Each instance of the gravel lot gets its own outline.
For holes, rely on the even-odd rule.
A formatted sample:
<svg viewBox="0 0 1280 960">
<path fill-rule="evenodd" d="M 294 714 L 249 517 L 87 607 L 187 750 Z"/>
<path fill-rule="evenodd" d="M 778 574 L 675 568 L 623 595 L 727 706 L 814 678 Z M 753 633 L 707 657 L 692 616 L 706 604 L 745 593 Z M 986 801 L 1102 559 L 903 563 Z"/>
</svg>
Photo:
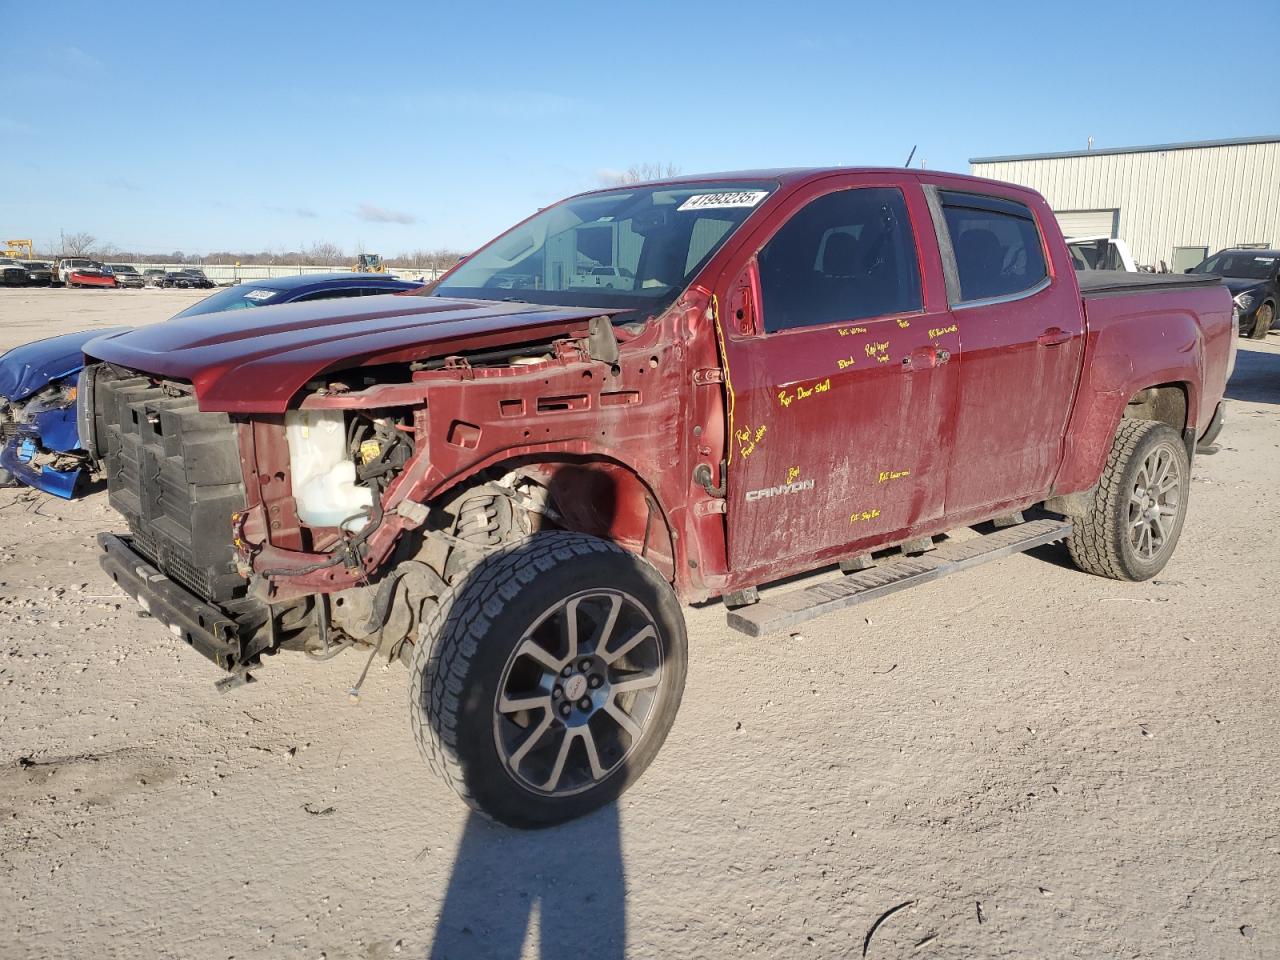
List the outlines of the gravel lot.
<svg viewBox="0 0 1280 960">
<path fill-rule="evenodd" d="M 408 727 L 406 670 L 374 670 L 357 706 L 345 695 L 363 663 L 354 655 L 323 664 L 281 655 L 258 672 L 260 682 L 219 695 L 214 667 L 137 612 L 98 570 L 94 534 L 121 526 L 100 494 L 71 504 L 26 492 L 0 490 L 0 890 L 0 957 L 545 957 L 935 957 L 1280 958 L 1280 711 L 1277 658 L 1280 456 L 1280 336 L 1262 344 L 1243 342 L 1221 451 L 1194 463 L 1191 511 L 1177 556 L 1159 579 L 1135 586 L 1073 572 L 1061 547 L 1041 549 L 813 623 L 799 636 L 758 642 L 727 631 L 719 605 L 689 611 L 691 663 L 683 710 L 660 758 L 617 807 L 557 830 L 522 835 L 472 818 L 420 762 Z M 0 348 L 89 326 L 160 321 L 201 295 L 197 291 L 0 291 Z"/>
</svg>

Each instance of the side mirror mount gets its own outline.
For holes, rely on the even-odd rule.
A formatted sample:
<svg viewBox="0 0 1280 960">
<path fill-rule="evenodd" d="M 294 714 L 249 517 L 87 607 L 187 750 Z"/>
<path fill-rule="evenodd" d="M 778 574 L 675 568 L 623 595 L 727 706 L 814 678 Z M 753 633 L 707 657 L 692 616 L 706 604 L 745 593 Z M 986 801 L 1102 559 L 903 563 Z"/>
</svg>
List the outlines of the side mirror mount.
<svg viewBox="0 0 1280 960">
<path fill-rule="evenodd" d="M 733 286 L 729 306 L 729 315 L 723 321 L 725 326 L 741 335 L 748 336 L 758 333 L 757 318 L 758 312 L 756 306 L 758 285 L 756 264 L 754 259 L 740 275 Z"/>
</svg>

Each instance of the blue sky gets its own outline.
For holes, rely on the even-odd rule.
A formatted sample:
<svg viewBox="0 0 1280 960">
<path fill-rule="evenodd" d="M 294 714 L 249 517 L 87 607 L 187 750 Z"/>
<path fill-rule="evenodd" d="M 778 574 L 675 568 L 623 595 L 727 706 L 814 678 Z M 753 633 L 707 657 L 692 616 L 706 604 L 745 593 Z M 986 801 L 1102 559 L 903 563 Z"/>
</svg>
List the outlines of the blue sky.
<svg viewBox="0 0 1280 960">
<path fill-rule="evenodd" d="M 1232 81 L 1262 49 L 1251 38 L 1280 36 L 1280 3 L 1044 3 L 776 2 L 510 3 L 79 3 L 0 2 L 0 137 L 7 175 L 0 193 L 0 233 L 44 240 L 82 230 L 127 249 L 198 252 L 222 249 L 292 249 L 319 241 L 385 253 L 440 246 L 470 249 L 529 212 L 562 196 L 600 185 L 602 173 L 640 162 L 673 162 L 685 173 L 771 166 L 902 163 L 914 143 L 929 167 L 965 171 L 970 156 L 1083 148 L 1091 135 L 1098 147 L 1280 133 L 1275 87 Z"/>
</svg>

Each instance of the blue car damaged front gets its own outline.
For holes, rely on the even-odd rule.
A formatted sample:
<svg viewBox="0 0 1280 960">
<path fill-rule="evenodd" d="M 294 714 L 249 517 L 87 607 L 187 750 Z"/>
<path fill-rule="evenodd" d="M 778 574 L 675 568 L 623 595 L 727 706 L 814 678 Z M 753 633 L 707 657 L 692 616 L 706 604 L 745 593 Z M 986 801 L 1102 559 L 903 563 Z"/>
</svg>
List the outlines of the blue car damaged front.
<svg viewBox="0 0 1280 960">
<path fill-rule="evenodd" d="M 78 436 L 76 404 L 78 379 L 83 363 L 83 347 L 91 339 L 125 331 L 126 326 L 83 331 L 26 344 L 0 355 L 0 481 L 22 483 L 65 499 L 70 499 L 90 462 Z"/>
</svg>

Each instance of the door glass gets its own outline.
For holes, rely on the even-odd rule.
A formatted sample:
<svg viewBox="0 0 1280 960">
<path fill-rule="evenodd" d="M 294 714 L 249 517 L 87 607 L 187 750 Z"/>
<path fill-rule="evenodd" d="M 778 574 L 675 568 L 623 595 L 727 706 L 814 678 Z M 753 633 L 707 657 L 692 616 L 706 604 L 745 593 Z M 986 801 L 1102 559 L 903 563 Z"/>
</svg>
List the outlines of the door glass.
<svg viewBox="0 0 1280 960">
<path fill-rule="evenodd" d="M 815 199 L 791 217 L 758 254 L 765 331 L 770 332 L 841 321 L 920 311 L 922 301 L 920 277 L 915 244 L 903 194 L 896 188 L 861 188 L 841 191 Z"/>
<path fill-rule="evenodd" d="M 955 256 L 962 302 L 1017 294 L 1034 287 L 1047 277 L 1047 269 L 1038 229 L 1032 211 L 1023 204 L 999 198 L 945 191 L 941 195 L 943 210 Z"/>
</svg>

